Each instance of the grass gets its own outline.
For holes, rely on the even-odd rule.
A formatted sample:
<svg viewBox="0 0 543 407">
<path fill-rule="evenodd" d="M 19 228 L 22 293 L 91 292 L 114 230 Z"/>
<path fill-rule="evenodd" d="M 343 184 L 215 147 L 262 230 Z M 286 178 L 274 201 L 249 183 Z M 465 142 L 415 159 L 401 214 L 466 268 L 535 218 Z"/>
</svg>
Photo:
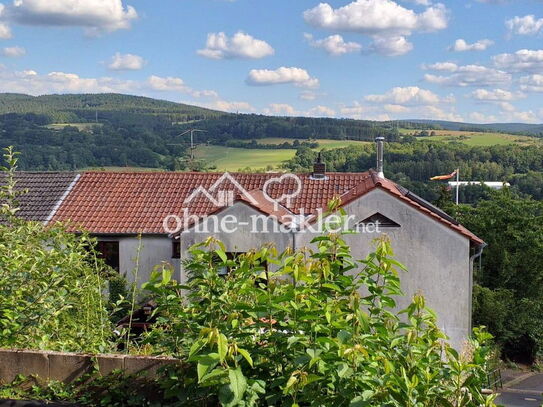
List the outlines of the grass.
<svg viewBox="0 0 543 407">
<path fill-rule="evenodd" d="M 56 130 L 61 130 L 66 127 L 70 126 L 72 127 L 76 127 L 81 131 L 88 131 L 92 129 L 92 127 L 97 126 L 102 126 L 102 123 L 53 123 L 55 124 L 46 125 L 45 127 L 49 129 Z"/>
<path fill-rule="evenodd" d="M 250 149 L 236 148 L 213 145 L 208 146 L 198 146 L 195 151 L 195 157 L 217 167 L 218 171 L 236 171 L 241 169 L 250 168 L 254 170 L 259 169 L 265 169 L 269 167 L 277 168 L 281 163 L 294 157 L 296 149 Z M 361 145 L 368 142 L 349 140 L 340 140 L 320 139 L 316 140 L 319 144 L 318 149 L 326 148 L 333 149 L 348 147 L 354 145 Z M 263 138 L 256 141 L 261 144 L 280 144 L 284 142 L 288 142 L 292 143 L 295 139 L 281 138 Z M 305 141 L 300 138 L 300 142 Z"/>
<path fill-rule="evenodd" d="M 489 146 L 498 145 L 519 144 L 523 145 L 540 143 L 539 139 L 533 137 L 500 133 L 486 132 L 454 131 L 452 130 L 433 130 L 435 132 L 435 136 L 422 137 L 417 138 L 420 140 L 429 140 L 447 142 L 459 142 L 471 146 Z M 419 131 L 415 131 L 408 129 L 401 129 L 401 134 L 412 134 Z M 432 130 L 428 130 L 429 134 Z"/>
<path fill-rule="evenodd" d="M 295 156 L 296 150 L 292 149 L 246 149 L 211 145 L 209 146 L 200 146 L 195 149 L 195 158 L 202 160 L 211 165 L 215 165 L 219 171 L 235 171 L 249 167 L 252 169 L 264 169 L 269 166 L 276 167 L 282 162 L 290 159 Z"/>
</svg>

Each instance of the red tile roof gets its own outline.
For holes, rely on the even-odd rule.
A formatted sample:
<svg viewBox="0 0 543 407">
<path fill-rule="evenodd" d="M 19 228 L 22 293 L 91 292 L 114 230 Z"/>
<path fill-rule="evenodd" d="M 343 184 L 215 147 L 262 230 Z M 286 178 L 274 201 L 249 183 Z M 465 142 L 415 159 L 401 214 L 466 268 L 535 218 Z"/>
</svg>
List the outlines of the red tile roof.
<svg viewBox="0 0 543 407">
<path fill-rule="evenodd" d="M 265 213 L 273 213 L 274 209 L 265 203 L 261 192 L 266 182 L 282 174 L 232 173 L 230 178 L 218 173 L 142 172 L 84 172 L 75 186 L 56 213 L 52 221 L 70 222 L 72 231 L 85 230 L 97 234 L 164 234 L 163 221 L 168 215 L 183 216 L 186 207 L 191 215 L 208 215 L 219 210 L 222 205 L 212 200 L 220 200 L 219 191 L 223 191 L 223 202 L 241 199 Z M 310 215 L 320 208 L 326 208 L 329 200 L 340 195 L 344 204 L 378 187 L 383 189 L 467 237 L 475 243 L 483 243 L 480 239 L 462 227 L 453 223 L 405 195 L 394 182 L 378 178 L 374 172 L 358 173 L 328 173 L 325 180 L 312 179 L 311 174 L 298 174 L 301 181 L 301 191 L 292 201 L 288 210 L 298 215 L 303 209 L 305 215 Z M 293 193 L 298 187 L 293 178 L 269 183 L 267 190 L 270 196 L 276 199 L 283 195 Z M 251 193 L 243 196 L 236 183 Z M 202 187 L 211 196 L 207 196 L 198 187 Z M 280 214 L 288 209 L 279 207 Z M 191 203 L 184 203 L 191 196 Z"/>
</svg>

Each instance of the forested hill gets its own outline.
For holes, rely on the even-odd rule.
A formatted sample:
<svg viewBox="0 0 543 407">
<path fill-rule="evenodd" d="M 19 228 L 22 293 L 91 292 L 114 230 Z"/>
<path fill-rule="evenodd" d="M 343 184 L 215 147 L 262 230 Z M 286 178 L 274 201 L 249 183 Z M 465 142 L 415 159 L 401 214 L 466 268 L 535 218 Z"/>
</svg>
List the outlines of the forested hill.
<svg viewBox="0 0 543 407">
<path fill-rule="evenodd" d="M 196 143 L 226 144 L 230 140 L 249 140 L 267 137 L 282 137 L 294 139 L 320 138 L 333 139 L 373 140 L 376 135 L 386 136 L 389 141 L 399 140 L 399 134 L 392 124 L 365 121 L 318 118 L 302 118 L 273 117 L 250 114 L 231 114 L 187 105 L 141 97 L 116 94 L 49 95 L 36 97 L 18 94 L 0 94 L 0 147 L 12 145 L 22 153 L 20 164 L 23 170 L 68 170 L 92 167 L 125 166 L 177 169 L 184 167 L 180 158 L 187 154 L 187 139 L 182 139 L 177 135 L 194 126 L 206 131 L 196 134 Z"/>
<path fill-rule="evenodd" d="M 46 116 L 52 123 L 65 123 L 95 121 L 97 112 L 100 120 L 101 113 L 116 112 L 144 114 L 163 116 L 172 122 L 215 117 L 225 115 L 225 113 L 194 106 L 144 97 L 115 94 L 81 94 L 33 96 L 21 94 L 3 93 L 0 97 L 0 114 L 6 114 L 10 113 L 21 114 L 31 113 Z"/>
<path fill-rule="evenodd" d="M 419 125 L 425 128 L 434 128 L 447 130 L 462 131 L 494 132 L 498 132 L 533 135 L 538 136 L 543 136 L 543 124 L 513 123 L 493 123 L 483 124 L 445 121 L 439 120 L 432 120 L 414 119 L 406 122 L 406 127 L 415 127 Z"/>
</svg>

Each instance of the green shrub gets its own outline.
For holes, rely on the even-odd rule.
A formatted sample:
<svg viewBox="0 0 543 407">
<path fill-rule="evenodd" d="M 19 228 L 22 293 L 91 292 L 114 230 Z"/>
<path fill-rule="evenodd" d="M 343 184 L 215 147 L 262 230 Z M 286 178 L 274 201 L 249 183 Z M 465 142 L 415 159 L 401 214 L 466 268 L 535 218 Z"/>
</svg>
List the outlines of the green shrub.
<svg viewBox="0 0 543 407">
<path fill-rule="evenodd" d="M 38 222 L 27 222 L 17 218 L 16 197 L 14 175 L 17 159 L 9 149 L 5 157 L 8 163 L 6 182 L 0 189 L 0 219 L 4 219 L 0 226 L 0 347 L 27 348 L 55 350 L 99 352 L 108 349 L 108 340 L 112 332 L 102 293 L 104 286 L 103 265 L 97 258 L 93 249 L 95 242 L 86 234 L 80 236 L 66 232 L 61 225 L 46 226 Z"/>
<path fill-rule="evenodd" d="M 185 265 L 190 277 L 187 285 L 183 286 L 172 280 L 170 269 L 157 270 L 145 287 L 154 294 L 159 316 L 157 326 L 146 339 L 158 353 L 172 354 L 193 364 L 192 373 L 173 376 L 170 393 L 177 394 L 187 404 L 214 405 L 219 401 L 222 406 L 458 406 L 491 406 L 493 398 L 482 396 L 481 389 L 486 383 L 486 370 L 490 348 L 483 344 L 491 337 L 479 329 L 462 356 L 447 344 L 445 335 L 438 329 L 434 314 L 425 307 L 424 298 L 418 294 L 407 309 L 396 314 L 394 297 L 401 294 L 398 272 L 404 268 L 392 258 L 392 252 L 387 239 L 379 241 L 376 251 L 360 262 L 354 261 L 347 246 L 339 235 L 317 237 L 318 251 L 301 250 L 279 254 L 267 247 L 229 260 L 222 244 L 212 239 L 192 249 L 192 260 Z M 206 398 L 187 399 L 196 386 L 206 390 Z M 232 272 L 222 278 L 217 270 L 226 267 Z M 279 266 L 276 272 L 266 270 L 264 264 Z"/>
</svg>

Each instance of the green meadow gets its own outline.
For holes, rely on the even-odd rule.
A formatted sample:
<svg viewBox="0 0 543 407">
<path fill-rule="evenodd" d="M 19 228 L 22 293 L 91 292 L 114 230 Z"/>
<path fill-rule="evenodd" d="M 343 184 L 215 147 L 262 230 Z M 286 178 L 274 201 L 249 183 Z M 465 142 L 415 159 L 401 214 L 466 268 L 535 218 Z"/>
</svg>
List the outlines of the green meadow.
<svg viewBox="0 0 543 407">
<path fill-rule="evenodd" d="M 435 134 L 434 136 L 422 137 L 418 137 L 419 140 L 429 140 L 447 142 L 458 142 L 472 146 L 488 146 L 514 144 L 524 144 L 522 145 L 540 143 L 539 139 L 533 137 L 518 135 L 500 133 L 486 132 L 455 131 L 451 130 L 434 130 Z M 401 132 L 405 134 L 413 134 L 413 130 L 409 130 L 403 129 Z M 432 130 L 428 130 L 428 132 L 432 132 Z"/>
<path fill-rule="evenodd" d="M 269 167 L 277 168 L 281 163 L 294 157 L 296 150 L 292 149 L 252 149 L 236 148 L 214 145 L 202 146 L 197 147 L 195 151 L 195 157 L 211 165 L 215 165 L 219 171 L 235 171 L 247 168 L 264 170 Z M 360 145 L 368 142 L 349 140 L 336 140 L 320 139 L 316 140 L 319 144 L 319 148 L 333 149 L 347 147 L 354 145 Z M 294 139 L 282 138 L 263 138 L 256 141 L 260 144 L 281 144 L 285 142 L 293 143 Z M 301 142 L 306 140 L 298 140 Z"/>
</svg>

